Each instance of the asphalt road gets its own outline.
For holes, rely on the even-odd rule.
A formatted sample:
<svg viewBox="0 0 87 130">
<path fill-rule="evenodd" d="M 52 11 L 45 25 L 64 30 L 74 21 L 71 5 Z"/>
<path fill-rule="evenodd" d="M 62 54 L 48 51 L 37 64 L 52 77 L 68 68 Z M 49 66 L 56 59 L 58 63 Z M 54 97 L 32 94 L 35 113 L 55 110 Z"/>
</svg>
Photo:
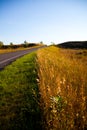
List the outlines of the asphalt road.
<svg viewBox="0 0 87 130">
<path fill-rule="evenodd" d="M 33 48 L 32 48 L 28 50 L 24 50 L 13 52 L 2 54 L 0 54 L 0 70 L 1 70 L 6 66 L 14 61 L 18 58 L 23 56 L 24 55 L 32 52 L 42 48 L 45 47 L 44 45 L 43 47 Z"/>
</svg>

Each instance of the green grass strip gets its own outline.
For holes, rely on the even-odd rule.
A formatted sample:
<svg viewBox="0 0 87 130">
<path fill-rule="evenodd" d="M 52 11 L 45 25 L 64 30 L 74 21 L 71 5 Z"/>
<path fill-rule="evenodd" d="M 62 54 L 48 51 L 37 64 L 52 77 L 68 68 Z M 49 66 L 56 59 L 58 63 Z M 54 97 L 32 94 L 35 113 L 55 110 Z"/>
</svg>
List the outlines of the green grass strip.
<svg viewBox="0 0 87 130">
<path fill-rule="evenodd" d="M 14 62 L 3 70 L 3 71 L 0 72 L 0 130 L 34 130 L 39 129 L 41 130 L 40 115 L 40 111 L 38 103 L 39 97 L 38 87 L 36 79 L 37 78 L 36 65 L 35 63 L 36 53 L 32 53 L 27 55 L 26 55 L 23 57 Z"/>
</svg>

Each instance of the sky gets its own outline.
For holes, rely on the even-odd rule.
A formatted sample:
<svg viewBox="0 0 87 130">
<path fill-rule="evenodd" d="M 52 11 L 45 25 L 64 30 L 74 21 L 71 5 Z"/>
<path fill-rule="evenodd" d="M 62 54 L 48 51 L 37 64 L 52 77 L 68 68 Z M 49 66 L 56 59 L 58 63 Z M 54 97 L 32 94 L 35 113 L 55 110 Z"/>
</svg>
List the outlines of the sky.
<svg viewBox="0 0 87 130">
<path fill-rule="evenodd" d="M 20 44 L 24 42 L 25 40 L 29 42 L 37 43 L 41 41 L 48 45 L 52 43 L 58 44 L 62 42 L 71 41 L 80 41 L 87 40 L 87 0 L 0 0 L 0 41 L 3 41 L 5 45 L 6 44 L 10 44 L 10 42 L 13 42 L 13 44 Z"/>
</svg>

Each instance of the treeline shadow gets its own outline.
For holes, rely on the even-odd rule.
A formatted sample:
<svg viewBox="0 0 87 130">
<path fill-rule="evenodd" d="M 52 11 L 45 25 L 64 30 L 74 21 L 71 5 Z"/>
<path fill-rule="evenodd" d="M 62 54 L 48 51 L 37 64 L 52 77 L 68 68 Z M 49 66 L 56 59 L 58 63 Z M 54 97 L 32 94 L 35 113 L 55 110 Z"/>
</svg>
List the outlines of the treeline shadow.
<svg viewBox="0 0 87 130">
<path fill-rule="evenodd" d="M 38 45 L 34 43 L 29 43 L 31 44 L 25 44 L 13 45 L 4 45 L 0 46 L 0 49 L 7 49 L 11 48 L 12 49 L 23 48 L 32 47 Z"/>
<path fill-rule="evenodd" d="M 73 49 L 87 49 L 87 41 L 67 41 L 69 42 L 60 43 L 62 44 L 58 44 L 56 45 L 60 48 Z"/>
</svg>

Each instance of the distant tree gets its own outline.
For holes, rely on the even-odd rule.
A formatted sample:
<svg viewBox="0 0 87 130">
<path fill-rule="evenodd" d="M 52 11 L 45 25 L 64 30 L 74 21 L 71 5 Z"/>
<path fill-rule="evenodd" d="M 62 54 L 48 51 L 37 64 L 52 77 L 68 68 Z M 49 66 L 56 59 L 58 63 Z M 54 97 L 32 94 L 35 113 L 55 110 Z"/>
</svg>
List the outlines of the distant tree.
<svg viewBox="0 0 87 130">
<path fill-rule="evenodd" d="M 24 44 L 27 44 L 27 41 L 25 39 Z"/>
<path fill-rule="evenodd" d="M 51 42 L 51 45 L 55 45 L 55 43 L 53 42 Z"/>
<path fill-rule="evenodd" d="M 40 44 L 43 44 L 43 41 L 40 41 Z"/>
<path fill-rule="evenodd" d="M 14 43 L 10 42 L 10 46 L 13 46 L 13 44 Z"/>
<path fill-rule="evenodd" d="M 4 45 L 2 41 L 0 41 L 0 47 L 1 49 L 3 45 Z"/>
<path fill-rule="evenodd" d="M 12 42 L 11 41 L 9 47 L 12 48 L 14 47 L 12 46 L 14 46 Z"/>
<path fill-rule="evenodd" d="M 29 44 L 25 39 L 24 43 L 24 47 L 28 47 Z"/>
</svg>

